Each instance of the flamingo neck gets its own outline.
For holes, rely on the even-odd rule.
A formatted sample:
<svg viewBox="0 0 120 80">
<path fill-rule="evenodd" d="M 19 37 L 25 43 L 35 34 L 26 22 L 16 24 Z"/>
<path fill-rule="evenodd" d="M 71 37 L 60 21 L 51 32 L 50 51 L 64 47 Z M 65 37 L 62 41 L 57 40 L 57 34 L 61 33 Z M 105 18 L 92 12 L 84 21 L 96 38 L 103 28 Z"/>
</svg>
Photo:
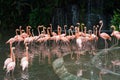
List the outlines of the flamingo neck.
<svg viewBox="0 0 120 80">
<path fill-rule="evenodd" d="M 43 27 L 43 31 L 45 35 L 46 34 L 46 30 L 45 32 L 46 27 Z"/>
<path fill-rule="evenodd" d="M 21 30 L 22 26 L 19 27 L 20 33 L 21 35 L 22 33 L 22 28 Z"/>
<path fill-rule="evenodd" d="M 15 48 L 12 47 L 11 50 L 12 57 L 12 61 L 15 62 L 15 55 L 13 51 Z"/>
<path fill-rule="evenodd" d="M 28 35 L 31 36 L 31 33 L 29 28 L 28 31 Z"/>
<path fill-rule="evenodd" d="M 26 52 L 25 52 L 27 60 L 28 60 L 28 47 L 26 47 Z"/>
<path fill-rule="evenodd" d="M 58 30 L 58 35 L 61 35 L 61 29 L 59 25 L 58 24 L 58 28 L 57 32 Z"/>
<path fill-rule="evenodd" d="M 47 29 L 47 33 L 50 37 L 49 27 Z"/>
<path fill-rule="evenodd" d="M 65 36 L 66 34 L 66 26 L 65 24 L 64 28 Z"/>
<path fill-rule="evenodd" d="M 84 27 L 84 33 L 86 37 L 86 27 Z"/>
<path fill-rule="evenodd" d="M 77 39 L 79 36 L 79 31 L 77 27 L 75 27 L 75 35 Z"/>
<path fill-rule="evenodd" d="M 15 55 L 12 48 L 12 61 L 15 62 Z"/>
<path fill-rule="evenodd" d="M 99 31 L 99 35 L 100 37 L 100 33 L 103 26 L 103 23 L 101 23 Z"/>
<path fill-rule="evenodd" d="M 32 28 L 32 36 L 34 36 L 34 33 Z"/>
<path fill-rule="evenodd" d="M 39 31 L 40 26 L 37 27 L 38 35 L 40 35 L 40 29 Z"/>
<path fill-rule="evenodd" d="M 50 31 L 52 34 L 52 24 L 50 24 Z"/>
<path fill-rule="evenodd" d="M 12 43 L 10 43 L 10 58 L 12 58 Z"/>
<path fill-rule="evenodd" d="M 95 34 L 97 37 L 97 29 L 96 27 Z"/>
<path fill-rule="evenodd" d="M 26 33 L 29 34 L 28 31 L 28 25 L 26 28 Z"/>
<path fill-rule="evenodd" d="M 70 35 L 70 28 L 68 31 L 69 37 Z"/>
<path fill-rule="evenodd" d="M 16 29 L 15 33 L 16 31 L 16 35 L 18 35 L 18 33 L 19 29 Z"/>
</svg>

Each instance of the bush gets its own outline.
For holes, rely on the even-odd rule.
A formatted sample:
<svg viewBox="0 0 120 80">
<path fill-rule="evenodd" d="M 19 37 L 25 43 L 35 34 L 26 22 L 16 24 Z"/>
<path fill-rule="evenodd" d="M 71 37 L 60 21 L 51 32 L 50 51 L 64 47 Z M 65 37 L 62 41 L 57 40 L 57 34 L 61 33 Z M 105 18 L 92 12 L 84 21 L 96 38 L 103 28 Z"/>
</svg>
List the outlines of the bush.
<svg viewBox="0 0 120 80">
<path fill-rule="evenodd" d="M 120 22 L 120 10 L 118 8 L 115 12 L 114 10 L 114 14 L 111 20 L 111 25 L 114 25 L 116 28 L 116 30 L 119 30 Z"/>
</svg>

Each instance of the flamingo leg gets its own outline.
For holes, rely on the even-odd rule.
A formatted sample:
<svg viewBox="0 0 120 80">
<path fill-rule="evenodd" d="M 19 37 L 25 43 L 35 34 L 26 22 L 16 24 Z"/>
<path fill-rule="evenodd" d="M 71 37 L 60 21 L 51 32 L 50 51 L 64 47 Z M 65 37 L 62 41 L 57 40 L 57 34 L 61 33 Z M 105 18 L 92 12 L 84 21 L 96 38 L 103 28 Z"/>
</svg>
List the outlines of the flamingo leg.
<svg viewBox="0 0 120 80">
<path fill-rule="evenodd" d="M 117 41 L 112 47 L 111 45 L 111 48 L 117 46 L 119 42 L 118 38 Z"/>
<path fill-rule="evenodd" d="M 48 64 L 51 64 L 51 56 L 49 52 L 48 55 Z"/>
<path fill-rule="evenodd" d="M 39 64 L 41 60 L 41 53 L 39 53 Z"/>
<path fill-rule="evenodd" d="M 105 50 L 107 47 L 107 42 L 105 38 Z"/>
<path fill-rule="evenodd" d="M 71 52 L 71 59 L 73 60 L 74 59 L 73 54 L 73 52 Z"/>
<path fill-rule="evenodd" d="M 99 80 L 102 80 L 102 75 L 100 71 L 99 76 Z"/>
<path fill-rule="evenodd" d="M 107 47 L 108 49 L 108 44 L 106 40 L 105 41 L 105 52 L 106 52 Z M 105 53 L 105 68 L 107 64 L 107 54 Z"/>
</svg>

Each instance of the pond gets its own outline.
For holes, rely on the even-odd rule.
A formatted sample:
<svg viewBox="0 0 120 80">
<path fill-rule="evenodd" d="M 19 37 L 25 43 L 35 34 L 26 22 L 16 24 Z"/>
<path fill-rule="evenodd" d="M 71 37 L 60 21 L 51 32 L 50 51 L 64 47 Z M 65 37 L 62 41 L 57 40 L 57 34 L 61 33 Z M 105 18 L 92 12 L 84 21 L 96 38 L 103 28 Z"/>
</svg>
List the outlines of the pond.
<svg viewBox="0 0 120 80">
<path fill-rule="evenodd" d="M 91 55 L 90 52 L 92 51 L 83 51 L 84 54 L 79 56 L 81 57 L 77 60 L 76 59 L 76 54 L 73 54 L 73 59 L 71 58 L 71 54 L 69 53 L 73 53 L 71 51 L 62 46 L 58 49 L 62 51 L 57 51 L 59 52 L 68 53 L 64 55 L 63 59 L 63 63 L 64 67 L 70 74 L 74 75 L 74 77 L 81 77 L 87 80 L 119 80 L 120 78 L 120 66 L 112 66 L 112 62 L 110 61 L 120 60 L 120 56 L 119 51 L 120 53 L 120 49 L 119 47 L 111 48 L 106 49 L 106 50 L 100 48 L 104 48 L 99 46 L 101 46 L 105 45 L 100 43 L 102 43 L 102 41 L 99 41 L 98 48 L 95 52 L 96 55 Z M 13 37 L 13 35 L 7 34 L 8 37 L 6 38 L 3 37 L 0 42 L 0 65 L 0 80 L 66 80 L 64 79 L 62 79 L 59 74 L 58 75 L 54 69 L 53 62 L 59 58 L 55 56 L 56 57 L 52 57 L 51 62 L 50 64 L 47 56 L 43 62 L 40 58 L 41 56 L 42 55 L 34 54 L 34 55 L 30 64 L 29 65 L 28 70 L 24 71 L 22 71 L 21 67 L 18 60 L 18 62 L 16 62 L 16 66 L 13 75 L 6 75 L 6 71 L 4 70 L 3 69 L 4 61 L 8 56 L 10 52 L 9 49 L 9 45 L 4 43 L 11 37 Z M 37 53 L 39 53 L 39 49 L 38 51 L 37 51 L 38 47 L 32 46 L 35 45 L 40 46 L 36 44 L 31 44 L 33 45 L 28 47 L 32 47 L 29 49 L 36 49 L 34 50 L 38 52 L 34 52 Z M 50 48 L 51 45 L 49 45 L 48 44 L 51 44 L 51 42 L 47 42 L 49 43 L 45 43 L 48 45 L 48 52 L 54 50 L 52 49 L 56 47 L 54 47 Z M 19 47 L 19 50 L 17 51 L 25 51 L 21 49 L 25 48 L 24 47 L 22 44 L 20 47 L 18 46 L 15 47 Z M 105 68 L 105 74 L 100 74 L 100 72 L 104 71 Z M 69 80 L 79 80 L 79 78 L 73 79 L 74 78 L 70 79 Z M 79 76 L 78 73 L 80 73 L 81 70 L 81 75 Z M 59 56 L 61 59 L 60 55 L 56 55 Z M 30 50 L 29 53 L 30 51 L 32 55 L 32 53 Z M 46 50 L 46 48 L 43 49 Z M 61 44 L 56 44 L 59 45 Z M 41 43 L 40 45 L 42 45 Z M 41 49 L 43 48 L 39 48 Z M 34 47 L 36 48 L 33 48 Z M 63 49 L 64 48 L 64 51 Z M 41 51 L 43 50 L 40 50 Z M 103 54 L 104 53 L 106 54 Z M 69 79 L 66 79 L 67 80 Z"/>
</svg>

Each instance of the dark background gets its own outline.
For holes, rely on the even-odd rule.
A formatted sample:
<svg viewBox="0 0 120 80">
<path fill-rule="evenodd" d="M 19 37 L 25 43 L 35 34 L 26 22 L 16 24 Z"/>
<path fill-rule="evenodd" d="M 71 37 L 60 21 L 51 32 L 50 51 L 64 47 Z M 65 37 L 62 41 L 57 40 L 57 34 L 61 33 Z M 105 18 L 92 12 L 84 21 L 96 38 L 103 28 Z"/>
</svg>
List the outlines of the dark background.
<svg viewBox="0 0 120 80">
<path fill-rule="evenodd" d="M 0 5 L 0 30 L 1 32 L 10 30 L 14 30 L 20 26 L 20 24 L 24 28 L 28 25 L 32 26 L 32 28 L 36 28 L 39 25 L 45 25 L 47 28 L 50 23 L 54 24 L 53 25 L 53 29 L 55 30 L 58 24 L 61 26 L 62 26 L 65 24 L 69 25 L 68 26 L 72 25 L 76 25 L 77 22 L 84 23 L 88 27 L 86 28 L 92 29 L 92 26 L 98 24 L 98 23 L 101 18 L 104 22 L 104 29 L 109 29 L 109 28 L 111 24 L 111 18 L 112 18 L 114 13 L 113 12 L 120 8 L 120 0 L 1 0 Z"/>
</svg>

